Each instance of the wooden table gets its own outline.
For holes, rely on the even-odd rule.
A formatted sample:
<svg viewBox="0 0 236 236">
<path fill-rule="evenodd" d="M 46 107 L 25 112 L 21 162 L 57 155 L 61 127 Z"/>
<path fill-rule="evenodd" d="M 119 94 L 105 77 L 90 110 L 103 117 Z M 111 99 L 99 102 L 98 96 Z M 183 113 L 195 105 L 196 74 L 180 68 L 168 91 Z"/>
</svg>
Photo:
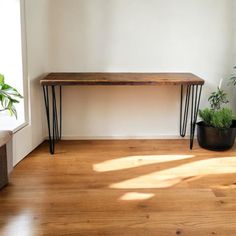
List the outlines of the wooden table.
<svg viewBox="0 0 236 236">
<path fill-rule="evenodd" d="M 186 129 L 189 111 L 189 106 L 191 103 L 191 108 L 190 115 L 191 119 L 190 128 L 190 149 L 192 149 L 196 123 L 199 106 L 201 95 L 202 87 L 204 83 L 204 80 L 191 73 L 50 73 L 43 79 L 40 82 L 43 88 L 47 119 L 48 127 L 50 153 L 54 155 L 55 147 L 55 142 L 61 139 L 62 129 L 62 86 L 142 86 L 177 85 L 181 87 L 180 94 L 180 134 L 183 138 L 186 133 Z M 57 86 L 59 89 L 59 113 L 57 107 L 56 90 Z M 51 89 L 51 100 L 49 94 L 49 86 Z"/>
</svg>

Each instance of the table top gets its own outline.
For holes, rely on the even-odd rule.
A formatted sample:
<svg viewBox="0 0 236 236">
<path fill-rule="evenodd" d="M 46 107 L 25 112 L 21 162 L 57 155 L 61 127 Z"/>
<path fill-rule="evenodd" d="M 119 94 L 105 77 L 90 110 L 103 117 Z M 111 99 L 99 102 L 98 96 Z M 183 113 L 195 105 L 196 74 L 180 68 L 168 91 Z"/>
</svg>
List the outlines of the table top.
<svg viewBox="0 0 236 236">
<path fill-rule="evenodd" d="M 73 86 L 78 85 L 128 85 L 138 86 L 139 85 L 204 85 L 204 80 L 197 76 L 193 74 L 189 73 L 50 73 L 44 78 L 40 81 L 41 85 L 53 86 L 54 85 L 64 86 L 71 85 Z"/>
</svg>

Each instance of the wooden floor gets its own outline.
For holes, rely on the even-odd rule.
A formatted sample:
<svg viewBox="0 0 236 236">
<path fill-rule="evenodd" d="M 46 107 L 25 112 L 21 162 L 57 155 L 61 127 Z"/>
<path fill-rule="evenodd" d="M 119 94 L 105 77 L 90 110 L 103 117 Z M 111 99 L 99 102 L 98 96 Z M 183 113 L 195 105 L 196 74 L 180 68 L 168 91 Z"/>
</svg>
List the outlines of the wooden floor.
<svg viewBox="0 0 236 236">
<path fill-rule="evenodd" d="M 193 150 L 188 150 L 188 140 L 134 140 L 132 141 L 62 141 L 56 148 L 56 153 L 53 157 L 49 155 L 46 143 L 42 144 L 15 168 L 11 176 L 9 186 L 0 192 L 0 236 L 69 235 L 107 235 L 118 236 L 122 235 L 163 236 L 181 235 L 194 236 L 219 235 L 236 236 L 236 147 L 229 151 L 223 152 L 215 152 L 203 150 L 196 143 Z"/>
</svg>

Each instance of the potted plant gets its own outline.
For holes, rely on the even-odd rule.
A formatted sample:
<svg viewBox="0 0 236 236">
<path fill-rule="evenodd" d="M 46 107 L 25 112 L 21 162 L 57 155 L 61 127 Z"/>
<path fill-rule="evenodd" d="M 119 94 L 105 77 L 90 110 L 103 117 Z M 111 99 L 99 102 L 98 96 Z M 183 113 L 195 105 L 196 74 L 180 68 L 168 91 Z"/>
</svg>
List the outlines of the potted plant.
<svg viewBox="0 0 236 236">
<path fill-rule="evenodd" d="M 216 92 L 213 92 L 210 96 L 208 100 L 210 104 L 210 108 L 206 108 L 202 110 L 199 110 L 199 116 L 203 120 L 197 123 L 197 138 L 200 146 L 206 149 L 213 150 L 225 150 L 230 149 L 233 145 L 235 140 L 236 132 L 236 122 L 235 117 L 231 109 L 221 106 L 224 104 L 228 103 L 227 97 L 226 93 L 222 90 L 218 88 Z"/>
</svg>

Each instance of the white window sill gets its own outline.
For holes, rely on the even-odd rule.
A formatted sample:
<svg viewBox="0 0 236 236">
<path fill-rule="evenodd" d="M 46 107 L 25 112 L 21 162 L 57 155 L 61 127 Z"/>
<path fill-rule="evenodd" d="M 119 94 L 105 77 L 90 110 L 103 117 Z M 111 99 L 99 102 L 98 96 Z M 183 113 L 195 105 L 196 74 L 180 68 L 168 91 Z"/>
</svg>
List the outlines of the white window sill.
<svg viewBox="0 0 236 236">
<path fill-rule="evenodd" d="M 10 115 L 6 112 L 1 112 L 0 115 L 0 130 L 8 130 L 13 132 L 14 133 L 26 126 L 28 123 L 29 122 L 25 122 L 24 116 L 19 116 L 17 120 L 14 116 L 8 116 Z"/>
</svg>

